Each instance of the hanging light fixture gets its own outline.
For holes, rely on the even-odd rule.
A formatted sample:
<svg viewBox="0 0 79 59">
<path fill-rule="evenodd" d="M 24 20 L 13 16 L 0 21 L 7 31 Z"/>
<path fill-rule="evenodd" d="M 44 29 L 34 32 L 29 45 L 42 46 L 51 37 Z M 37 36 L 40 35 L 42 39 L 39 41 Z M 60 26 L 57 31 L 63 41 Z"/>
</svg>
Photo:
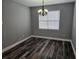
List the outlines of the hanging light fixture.
<svg viewBox="0 0 79 59">
<path fill-rule="evenodd" d="M 48 10 L 43 7 L 45 7 L 44 4 L 44 0 L 42 0 L 43 6 L 42 4 L 42 9 L 40 9 L 38 10 L 38 14 L 43 16 L 46 15 L 47 15 L 48 11 Z"/>
</svg>

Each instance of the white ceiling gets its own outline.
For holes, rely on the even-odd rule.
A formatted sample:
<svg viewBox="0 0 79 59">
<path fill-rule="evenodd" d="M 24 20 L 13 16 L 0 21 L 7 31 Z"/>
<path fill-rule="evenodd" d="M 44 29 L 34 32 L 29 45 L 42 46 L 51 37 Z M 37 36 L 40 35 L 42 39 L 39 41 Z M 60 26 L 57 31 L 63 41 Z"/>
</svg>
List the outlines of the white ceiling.
<svg viewBox="0 0 79 59">
<path fill-rule="evenodd" d="M 11 0 L 13 1 L 24 5 L 29 7 L 36 6 L 41 6 L 42 4 L 42 0 Z M 75 2 L 75 0 L 43 0 L 45 1 L 45 5 L 57 4 L 64 3 Z"/>
</svg>

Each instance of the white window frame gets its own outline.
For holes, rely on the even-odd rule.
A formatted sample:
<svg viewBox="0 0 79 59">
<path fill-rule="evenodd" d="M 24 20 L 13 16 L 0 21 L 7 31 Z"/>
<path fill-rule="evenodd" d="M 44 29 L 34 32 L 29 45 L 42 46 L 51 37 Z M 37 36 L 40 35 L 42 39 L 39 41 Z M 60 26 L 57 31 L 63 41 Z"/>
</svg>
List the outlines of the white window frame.
<svg viewBox="0 0 79 59">
<path fill-rule="evenodd" d="M 39 29 L 50 29 L 50 30 L 59 30 L 59 25 L 60 25 L 60 10 L 49 11 L 47 16 L 41 16 L 39 15 Z M 50 24 L 51 23 L 52 24 L 53 22 L 52 23 L 50 21 L 58 21 L 58 23 L 56 22 L 58 25 L 55 24 L 51 25 L 53 26 L 52 28 L 48 24 Z M 46 23 L 47 26 L 46 27 L 42 27 L 43 25 L 40 27 L 40 23 L 45 23 L 45 21 L 48 22 Z M 49 14 L 51 14 L 52 13 L 53 16 L 52 16 L 53 18 L 51 18 L 51 16 L 50 16 L 50 19 L 52 19 L 52 20 L 49 20 Z M 42 18 L 43 17 L 44 20 L 40 20 L 40 18 Z M 54 20 L 53 19 L 55 19 L 55 17 L 59 19 Z M 57 29 L 56 26 L 58 26 Z M 54 12 L 57 12 L 57 13 Z M 47 19 L 45 20 L 45 19 Z M 58 14 L 57 14 L 58 13 Z M 57 15 L 57 16 L 56 16 Z M 54 17 L 55 16 L 55 17 Z M 43 22 L 44 21 L 44 22 Z M 50 23 L 49 22 L 50 22 Z M 55 23 L 55 22 L 54 22 Z M 44 25 L 45 26 L 45 25 Z M 55 25 L 55 26 L 54 26 Z"/>
</svg>

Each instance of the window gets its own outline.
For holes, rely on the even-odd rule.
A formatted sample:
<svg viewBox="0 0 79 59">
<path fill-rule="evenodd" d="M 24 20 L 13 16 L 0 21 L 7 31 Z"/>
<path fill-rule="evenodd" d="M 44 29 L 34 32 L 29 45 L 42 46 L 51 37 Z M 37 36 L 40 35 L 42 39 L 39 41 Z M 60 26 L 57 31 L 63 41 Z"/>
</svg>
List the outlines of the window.
<svg viewBox="0 0 79 59">
<path fill-rule="evenodd" d="M 59 25 L 60 15 L 60 11 L 58 10 L 54 11 L 50 11 L 49 10 L 48 15 L 44 16 L 39 15 L 39 29 L 48 29 L 59 30 Z"/>
</svg>

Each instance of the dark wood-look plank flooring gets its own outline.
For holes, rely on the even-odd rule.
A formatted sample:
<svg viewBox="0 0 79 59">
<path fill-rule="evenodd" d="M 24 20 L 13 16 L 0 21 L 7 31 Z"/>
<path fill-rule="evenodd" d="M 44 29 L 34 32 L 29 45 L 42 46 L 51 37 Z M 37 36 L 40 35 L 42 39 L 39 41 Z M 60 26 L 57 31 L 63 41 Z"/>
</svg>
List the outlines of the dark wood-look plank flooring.
<svg viewBox="0 0 79 59">
<path fill-rule="evenodd" d="M 52 39 L 51 41 L 50 39 L 36 38 L 33 37 L 20 44 L 7 51 L 3 53 L 2 54 L 3 59 L 76 59 L 73 52 L 70 42 L 66 42 L 54 40 Z"/>
</svg>

